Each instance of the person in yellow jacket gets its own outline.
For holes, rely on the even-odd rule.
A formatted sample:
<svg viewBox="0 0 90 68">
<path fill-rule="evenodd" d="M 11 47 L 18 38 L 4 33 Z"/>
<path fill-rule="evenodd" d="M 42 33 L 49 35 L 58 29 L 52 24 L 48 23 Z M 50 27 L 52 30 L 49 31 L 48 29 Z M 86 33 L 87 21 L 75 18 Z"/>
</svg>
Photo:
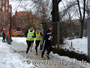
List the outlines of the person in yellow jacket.
<svg viewBox="0 0 90 68">
<path fill-rule="evenodd" d="M 35 34 L 34 26 L 31 26 L 29 30 L 28 28 L 28 30 L 25 34 L 27 38 L 26 37 L 27 47 L 26 53 L 28 53 L 29 50 L 31 46 L 32 46 L 36 35 Z"/>
<path fill-rule="evenodd" d="M 36 44 L 35 48 L 36 52 L 36 55 L 38 55 L 38 47 L 39 45 L 43 35 L 42 34 L 40 30 L 40 28 L 38 28 L 36 32 Z"/>
</svg>

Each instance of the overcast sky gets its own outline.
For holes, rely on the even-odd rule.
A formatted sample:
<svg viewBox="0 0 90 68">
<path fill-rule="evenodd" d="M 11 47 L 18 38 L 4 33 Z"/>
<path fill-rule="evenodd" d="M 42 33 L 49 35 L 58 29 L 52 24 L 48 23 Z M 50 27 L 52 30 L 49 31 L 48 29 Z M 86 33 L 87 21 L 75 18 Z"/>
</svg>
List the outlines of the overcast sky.
<svg viewBox="0 0 90 68">
<path fill-rule="evenodd" d="M 31 1 L 29 0 L 25 0 L 21 1 L 17 0 L 9 0 L 9 2 L 12 6 L 12 11 L 14 15 L 15 11 L 20 11 L 27 10 L 25 11 L 29 10 L 32 10 L 32 5 L 33 5 Z"/>
<path fill-rule="evenodd" d="M 32 4 L 31 0 L 21 0 L 23 1 L 15 0 L 9 0 L 9 2 L 12 6 L 12 13 L 15 14 L 15 11 L 23 11 L 27 10 L 25 11 L 29 10 L 30 12 L 30 10 L 34 12 L 35 8 L 34 10 L 33 3 Z M 68 6 L 66 4 L 72 0 L 61 0 L 63 1 L 59 3 L 59 7 L 61 12 L 63 9 L 63 7 Z M 78 17 L 76 16 L 75 14 L 74 18 Z M 72 12 L 71 12 L 72 14 L 74 13 Z M 53 0 L 51 0 L 51 1 L 52 1 Z M 73 1 L 74 1 L 75 0 L 73 0 Z"/>
<path fill-rule="evenodd" d="M 33 3 L 29 0 L 22 0 L 22 2 L 21 2 L 18 0 L 9 0 L 9 2 L 12 6 L 12 12 L 15 13 L 15 11 L 19 11 L 28 10 L 32 10 L 33 12 L 33 7 L 32 9 L 33 5 Z M 65 3 L 67 2 L 65 1 L 69 1 L 71 0 L 64 0 L 63 3 L 60 3 L 60 7 L 62 7 L 64 3 L 65 6 L 66 4 Z M 23 8 L 24 7 L 26 8 Z"/>
</svg>

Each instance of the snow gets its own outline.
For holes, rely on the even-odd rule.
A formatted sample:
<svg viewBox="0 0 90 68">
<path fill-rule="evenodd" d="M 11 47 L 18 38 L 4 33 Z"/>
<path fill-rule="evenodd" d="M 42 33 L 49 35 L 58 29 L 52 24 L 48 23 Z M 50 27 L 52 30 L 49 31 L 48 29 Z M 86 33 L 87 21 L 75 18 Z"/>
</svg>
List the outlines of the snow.
<svg viewBox="0 0 90 68">
<path fill-rule="evenodd" d="M 66 39 L 65 42 L 66 43 L 64 47 L 62 47 L 70 50 L 71 50 L 73 49 L 70 49 L 71 45 L 71 41 L 72 42 L 72 48 L 76 49 L 73 51 L 77 52 L 81 53 L 81 52 L 85 54 L 87 53 L 87 38 L 85 37 L 81 39 L 79 38 L 71 40 Z M 55 54 L 51 53 L 51 55 L 62 60 L 65 60 L 66 63 L 66 61 L 72 64 L 77 64 L 82 65 L 82 63 L 85 68 L 90 68 L 90 64 L 89 64 L 84 61 L 79 61 L 75 59 L 70 58 L 65 56 L 60 56 L 57 54 Z M 25 44 L 26 39 L 24 38 L 13 38 L 16 42 L 20 43 L 24 43 Z M 18 40 L 19 40 L 19 41 L 18 42 Z M 68 64 L 68 63 L 67 62 L 67 64 Z"/>
<path fill-rule="evenodd" d="M 26 58 L 25 58 L 21 55 L 17 53 L 14 53 L 13 49 L 11 49 L 11 46 L 13 45 L 14 47 L 14 44 L 11 45 L 9 45 L 6 43 L 2 43 L 2 38 L 0 38 L 0 68 L 13 68 L 11 67 L 16 68 L 36 68 L 34 64 L 33 65 L 34 59 L 28 59 L 30 60 L 30 63 L 25 62 L 25 60 L 29 60 Z M 57 54 L 55 54 L 51 53 L 50 56 L 52 59 L 58 59 L 56 60 L 52 60 L 50 61 L 56 62 L 58 60 L 65 65 L 71 65 L 75 67 L 73 68 L 90 68 L 90 64 L 85 61 L 79 61 L 74 58 L 70 58 L 65 56 L 60 56 Z M 72 41 L 72 45 L 74 46 L 72 46 L 75 50 L 74 51 L 78 52 L 78 51 L 86 54 L 87 52 L 87 38 L 85 37 L 82 39 L 79 38 L 71 40 L 66 39 L 65 42 L 66 43 L 64 47 L 62 48 L 67 48 L 67 49 L 72 50 L 72 48 L 70 49 L 71 45 L 71 41 Z M 20 43 L 25 44 L 20 46 L 21 47 L 26 46 L 26 38 L 24 37 L 13 37 L 12 40 L 13 38 L 13 43 L 18 43 L 19 44 Z M 41 60 L 39 58 L 36 60 Z M 40 66 L 37 67 L 40 68 Z M 20 45 L 16 45 L 18 46 Z M 57 68 L 59 68 L 58 66 Z"/>
<path fill-rule="evenodd" d="M 76 63 L 76 68 L 77 68 L 78 64 L 81 68 L 90 68 L 90 64 L 85 61 L 79 61 L 75 59 L 70 58 L 65 56 L 59 56 L 58 54 L 54 54 L 52 53 L 53 56 L 59 59 L 61 59 L 63 64 L 69 65 L 73 65 L 74 64 L 75 65 Z"/>
<path fill-rule="evenodd" d="M 87 55 L 88 54 L 88 45 L 87 44 L 88 44 L 88 40 L 87 40 L 87 37 L 83 37 L 82 39 L 81 38 L 72 39 L 72 40 L 66 39 L 64 43 L 66 44 L 64 46 L 62 46 L 62 48 L 70 50 L 70 51 L 74 51 L 78 53 L 86 54 Z M 73 43 L 71 44 L 71 42 Z M 71 46 L 72 45 L 72 46 Z"/>
<path fill-rule="evenodd" d="M 30 64 L 26 64 L 28 63 L 24 62 L 25 59 L 23 57 L 16 53 L 13 53 L 13 50 L 8 46 L 11 46 L 6 43 L 2 43 L 1 41 L 1 37 L 0 39 L 0 68 L 13 68 L 11 67 L 16 68 L 35 68 L 35 67 L 32 63 Z"/>
<path fill-rule="evenodd" d="M 12 38 L 15 42 L 20 43 L 24 43 L 26 46 L 26 38 L 24 37 L 20 38 L 22 37 L 14 37 Z"/>
</svg>

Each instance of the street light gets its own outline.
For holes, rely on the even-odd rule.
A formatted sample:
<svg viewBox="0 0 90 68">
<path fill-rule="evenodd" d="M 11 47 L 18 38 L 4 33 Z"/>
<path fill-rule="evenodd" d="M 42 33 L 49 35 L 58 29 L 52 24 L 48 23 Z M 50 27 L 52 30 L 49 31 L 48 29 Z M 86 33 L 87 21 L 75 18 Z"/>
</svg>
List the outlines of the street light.
<svg viewBox="0 0 90 68">
<path fill-rule="evenodd" d="M 89 14 L 88 17 L 88 22 L 87 20 L 88 24 L 88 56 L 90 60 L 90 7 L 89 5 L 88 10 L 89 11 L 88 14 Z"/>
</svg>

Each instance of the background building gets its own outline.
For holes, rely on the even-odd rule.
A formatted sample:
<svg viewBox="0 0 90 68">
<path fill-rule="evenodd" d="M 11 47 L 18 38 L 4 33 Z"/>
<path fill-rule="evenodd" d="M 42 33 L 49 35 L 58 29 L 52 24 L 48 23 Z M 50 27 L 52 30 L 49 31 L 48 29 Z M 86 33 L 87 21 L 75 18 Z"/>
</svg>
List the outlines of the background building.
<svg viewBox="0 0 90 68">
<path fill-rule="evenodd" d="M 9 5 L 9 0 L 0 0 L 0 32 L 3 30 L 9 29 L 10 25 L 10 20 L 12 12 L 12 7 L 13 6 Z"/>
<path fill-rule="evenodd" d="M 18 31 L 22 31 L 25 32 L 29 27 L 30 29 L 30 25 L 34 25 L 36 29 L 37 28 L 40 27 L 40 23 L 41 23 L 40 19 L 34 15 L 33 15 L 31 11 L 30 12 L 24 11 L 16 11 L 15 14 L 12 19 L 13 20 L 12 25 L 12 27 L 13 25 L 12 30 L 15 29 Z"/>
</svg>

